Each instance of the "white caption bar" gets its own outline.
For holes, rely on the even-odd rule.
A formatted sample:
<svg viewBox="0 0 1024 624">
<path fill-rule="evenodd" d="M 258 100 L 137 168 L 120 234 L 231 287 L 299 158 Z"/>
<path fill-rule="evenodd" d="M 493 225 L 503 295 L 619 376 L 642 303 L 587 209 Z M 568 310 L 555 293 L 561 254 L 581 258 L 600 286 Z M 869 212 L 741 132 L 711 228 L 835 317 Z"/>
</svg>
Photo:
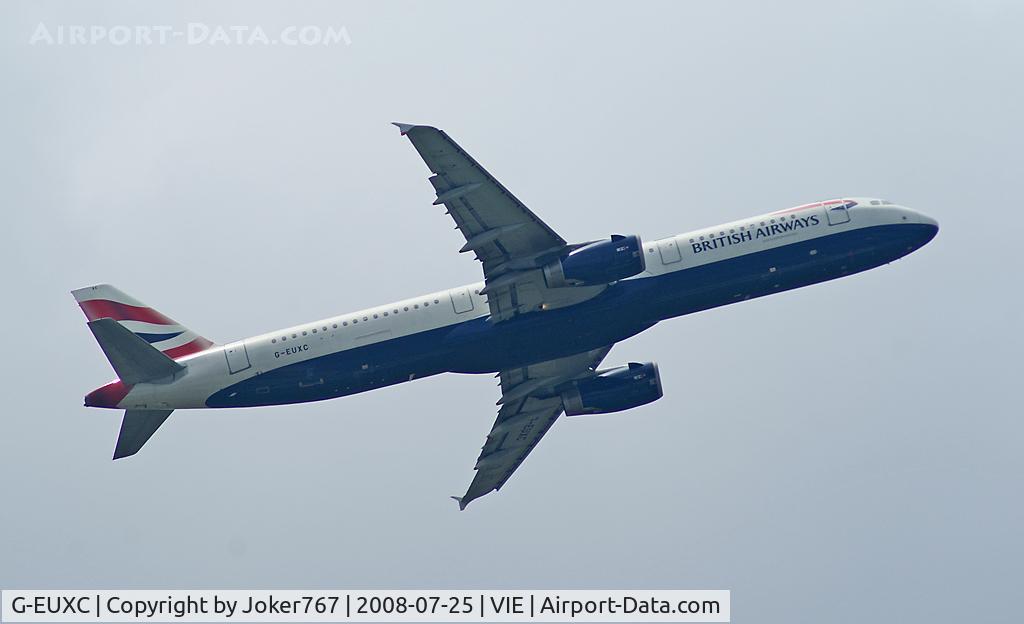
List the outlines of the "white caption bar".
<svg viewBox="0 0 1024 624">
<path fill-rule="evenodd" d="M 117 590 L 48 591 L 6 590 L 2 593 L 1 622 L 145 622 L 149 623 L 236 622 L 268 623 L 273 622 L 452 622 L 730 622 L 730 592 L 726 590 L 614 590 L 515 591 L 461 590 L 314 591 L 182 590 L 157 591 Z"/>
</svg>

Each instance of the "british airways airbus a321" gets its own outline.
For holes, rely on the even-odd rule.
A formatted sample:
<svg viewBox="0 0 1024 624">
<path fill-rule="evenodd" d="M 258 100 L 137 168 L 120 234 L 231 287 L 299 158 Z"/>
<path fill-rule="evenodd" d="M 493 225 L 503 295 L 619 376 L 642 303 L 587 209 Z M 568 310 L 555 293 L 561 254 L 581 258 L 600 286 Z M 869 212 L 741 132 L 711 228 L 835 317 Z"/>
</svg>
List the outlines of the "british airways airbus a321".
<svg viewBox="0 0 1024 624">
<path fill-rule="evenodd" d="M 326 400 L 442 373 L 498 373 L 501 390 L 498 413 L 475 465 L 475 476 L 459 503 L 461 510 L 471 501 L 503 486 L 562 413 L 570 416 L 616 412 L 650 403 L 663 396 L 658 367 L 650 362 L 598 368 L 614 344 L 652 327 L 659 321 L 841 277 L 890 263 L 928 243 L 938 232 L 938 222 L 918 212 L 881 199 L 842 198 L 812 203 L 657 240 L 642 240 L 638 235 L 613 235 L 603 240 L 569 243 L 517 199 L 444 132 L 429 126 L 396 124 L 429 167 L 437 205 L 443 204 L 466 240 L 460 252 L 472 253 L 482 264 L 484 281 L 295 326 L 219 346 L 108 284 L 73 291 L 95 337 L 119 378 L 87 394 L 85 406 L 125 409 L 113 459 L 136 454 L 175 409 L 249 407 Z"/>
</svg>

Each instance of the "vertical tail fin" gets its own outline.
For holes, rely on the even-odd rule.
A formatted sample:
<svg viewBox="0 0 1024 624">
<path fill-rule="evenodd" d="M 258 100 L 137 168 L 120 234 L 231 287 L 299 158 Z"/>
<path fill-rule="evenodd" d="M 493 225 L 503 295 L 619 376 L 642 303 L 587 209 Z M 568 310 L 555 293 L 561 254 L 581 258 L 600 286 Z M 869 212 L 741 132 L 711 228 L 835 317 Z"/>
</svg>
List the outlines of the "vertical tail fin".
<svg viewBox="0 0 1024 624">
<path fill-rule="evenodd" d="M 102 318 L 111 318 L 170 358 L 175 359 L 203 351 L 211 347 L 213 343 L 166 316 L 142 303 L 109 284 L 102 284 L 71 291 L 89 321 L 95 321 Z"/>
</svg>

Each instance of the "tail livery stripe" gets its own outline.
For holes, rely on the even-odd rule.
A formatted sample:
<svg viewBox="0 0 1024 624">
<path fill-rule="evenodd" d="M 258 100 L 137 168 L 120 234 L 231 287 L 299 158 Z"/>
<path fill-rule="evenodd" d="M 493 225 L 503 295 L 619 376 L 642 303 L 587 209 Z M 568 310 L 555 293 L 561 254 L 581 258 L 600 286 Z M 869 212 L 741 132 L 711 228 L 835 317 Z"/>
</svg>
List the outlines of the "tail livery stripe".
<svg viewBox="0 0 1024 624">
<path fill-rule="evenodd" d="M 197 337 L 196 339 L 186 344 L 176 347 L 164 350 L 163 353 L 172 359 L 176 359 L 197 353 L 205 350 L 211 347 L 213 343 L 205 338 Z"/>
<path fill-rule="evenodd" d="M 125 398 L 131 389 L 131 386 L 119 380 L 117 380 L 94 390 L 85 396 L 85 406 L 93 407 L 116 408 L 121 401 Z"/>
<path fill-rule="evenodd" d="M 177 325 L 177 323 L 151 308 L 134 306 L 108 300 L 96 299 L 78 302 L 90 322 L 102 318 L 111 318 L 118 321 L 138 321 L 161 325 Z"/>
<path fill-rule="evenodd" d="M 184 331 L 176 331 L 178 332 L 166 333 L 149 333 L 133 332 L 138 336 L 151 344 L 161 342 L 178 336 L 184 333 Z"/>
<path fill-rule="evenodd" d="M 113 320 L 172 359 L 188 356 L 208 349 L 213 346 L 212 342 L 202 337 L 168 317 L 109 284 L 100 284 L 71 291 L 90 323 L 106 318 Z"/>
</svg>

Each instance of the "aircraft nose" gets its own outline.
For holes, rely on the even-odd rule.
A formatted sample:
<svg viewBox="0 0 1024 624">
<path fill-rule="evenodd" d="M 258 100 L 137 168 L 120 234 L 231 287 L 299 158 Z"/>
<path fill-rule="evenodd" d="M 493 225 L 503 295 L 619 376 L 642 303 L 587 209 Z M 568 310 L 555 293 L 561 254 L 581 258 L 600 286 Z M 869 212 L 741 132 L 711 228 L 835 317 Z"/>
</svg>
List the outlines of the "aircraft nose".
<svg viewBox="0 0 1024 624">
<path fill-rule="evenodd" d="M 929 216 L 922 213 L 917 213 L 920 220 L 921 224 L 925 226 L 927 234 L 927 237 L 922 244 L 926 243 L 936 236 L 939 229 L 939 225 L 937 220 Z"/>
<path fill-rule="evenodd" d="M 918 248 L 928 243 L 937 235 L 939 228 L 937 220 L 925 214 L 912 210 L 908 210 L 910 218 L 909 220 L 915 230 L 914 238 L 916 239 L 915 247 Z"/>
</svg>

